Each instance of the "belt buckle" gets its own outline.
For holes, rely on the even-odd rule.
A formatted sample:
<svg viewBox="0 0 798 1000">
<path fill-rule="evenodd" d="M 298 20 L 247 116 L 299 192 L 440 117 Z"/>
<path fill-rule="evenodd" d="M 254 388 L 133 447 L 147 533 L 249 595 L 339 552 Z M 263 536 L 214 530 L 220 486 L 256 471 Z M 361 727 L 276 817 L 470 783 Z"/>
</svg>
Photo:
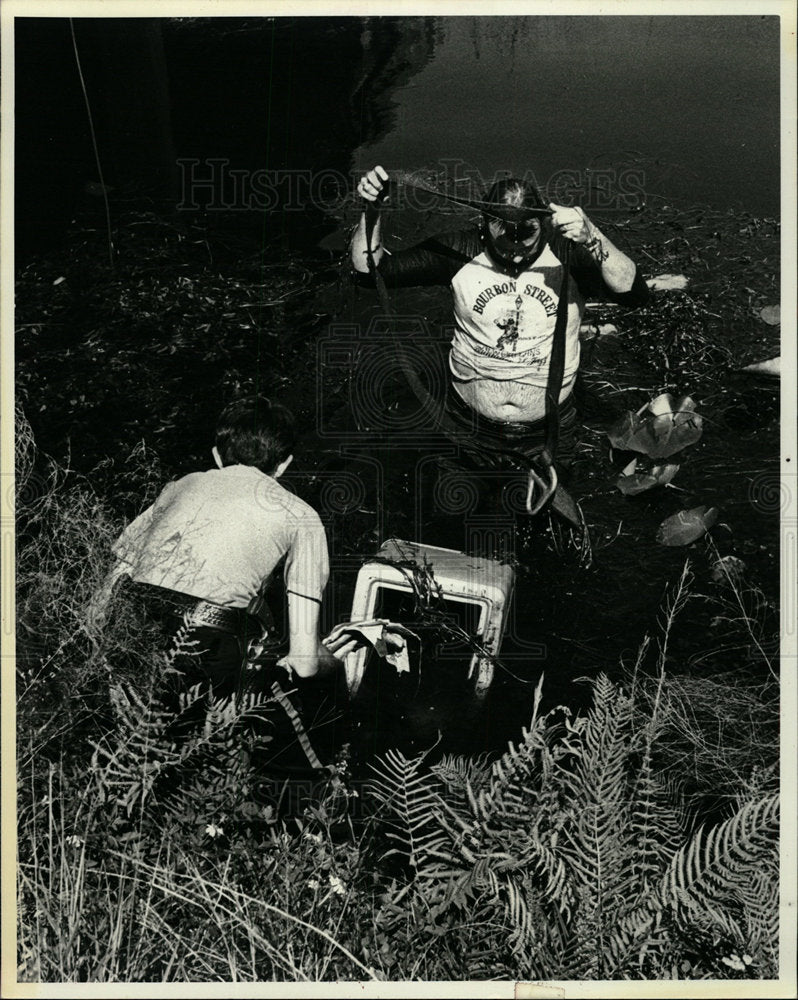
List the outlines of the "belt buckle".
<svg viewBox="0 0 798 1000">
<path fill-rule="evenodd" d="M 199 600 L 191 610 L 190 615 L 192 624 L 199 625 L 216 626 L 224 624 L 223 615 L 219 615 L 219 610 L 207 601 Z"/>
</svg>

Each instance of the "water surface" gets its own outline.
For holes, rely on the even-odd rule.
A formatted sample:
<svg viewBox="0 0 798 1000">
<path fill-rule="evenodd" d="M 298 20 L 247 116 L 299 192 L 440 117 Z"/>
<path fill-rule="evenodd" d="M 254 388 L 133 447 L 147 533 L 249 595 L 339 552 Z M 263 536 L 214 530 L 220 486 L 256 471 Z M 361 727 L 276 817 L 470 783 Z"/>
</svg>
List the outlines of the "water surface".
<svg viewBox="0 0 798 1000">
<path fill-rule="evenodd" d="M 578 173 L 599 159 L 616 160 L 633 151 L 646 165 L 645 190 L 671 198 L 776 215 L 779 207 L 779 20 L 771 16 L 715 17 L 632 16 L 538 17 L 436 17 L 434 51 L 424 67 L 392 90 L 393 124 L 387 133 L 363 143 L 353 154 L 356 169 L 378 163 L 410 170 L 442 161 L 461 161 L 460 171 L 489 178 L 495 171 L 533 172 L 542 185 L 567 168 Z"/>
</svg>

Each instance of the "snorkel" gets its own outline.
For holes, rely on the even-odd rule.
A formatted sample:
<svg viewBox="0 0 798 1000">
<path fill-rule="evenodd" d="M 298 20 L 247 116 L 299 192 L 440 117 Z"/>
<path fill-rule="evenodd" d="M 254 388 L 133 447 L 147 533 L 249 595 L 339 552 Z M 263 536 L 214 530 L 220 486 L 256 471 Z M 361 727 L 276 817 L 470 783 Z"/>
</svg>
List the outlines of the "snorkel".
<svg viewBox="0 0 798 1000">
<path fill-rule="evenodd" d="M 516 178 L 502 178 L 495 181 L 481 199 L 474 199 L 456 196 L 434 188 L 412 175 L 399 171 L 386 183 L 398 188 L 402 187 L 427 194 L 444 201 L 480 212 L 480 237 L 490 257 L 507 273 L 516 276 L 535 261 L 550 240 L 552 229 L 549 220 L 553 212 L 533 182 Z"/>
</svg>

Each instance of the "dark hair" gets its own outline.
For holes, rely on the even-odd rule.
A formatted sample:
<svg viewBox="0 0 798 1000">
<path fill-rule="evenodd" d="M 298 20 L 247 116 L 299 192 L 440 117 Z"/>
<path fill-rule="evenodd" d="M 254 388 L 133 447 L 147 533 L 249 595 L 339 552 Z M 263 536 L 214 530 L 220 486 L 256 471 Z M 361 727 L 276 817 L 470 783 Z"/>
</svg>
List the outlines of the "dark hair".
<svg viewBox="0 0 798 1000">
<path fill-rule="evenodd" d="M 483 201 L 498 205 L 505 205 L 517 208 L 524 208 L 543 209 L 547 208 L 547 203 L 534 183 L 516 178 L 498 178 L 485 193 Z"/>
<path fill-rule="evenodd" d="M 253 396 L 236 401 L 224 409 L 217 422 L 215 443 L 223 465 L 243 464 L 255 467 L 267 474 L 273 473 L 277 466 L 292 453 L 296 437 L 293 413 L 285 407 L 262 396 Z"/>
</svg>

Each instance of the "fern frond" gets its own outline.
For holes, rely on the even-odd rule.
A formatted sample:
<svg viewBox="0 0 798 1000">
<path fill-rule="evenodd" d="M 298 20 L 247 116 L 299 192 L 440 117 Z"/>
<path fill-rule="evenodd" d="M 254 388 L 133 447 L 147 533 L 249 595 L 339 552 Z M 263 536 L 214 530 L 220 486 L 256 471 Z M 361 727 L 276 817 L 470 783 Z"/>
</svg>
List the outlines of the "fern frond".
<svg viewBox="0 0 798 1000">
<path fill-rule="evenodd" d="M 579 739 L 575 766 L 562 779 L 573 805 L 571 820 L 563 829 L 563 850 L 571 867 L 582 883 L 591 887 L 599 911 L 617 906 L 629 892 L 633 878 L 629 847 L 628 804 L 628 766 L 630 750 L 631 701 L 602 674 L 595 681 L 594 705 L 577 728 Z"/>
<path fill-rule="evenodd" d="M 708 927 L 730 936 L 743 947 L 748 947 L 747 935 L 754 932 L 759 942 L 767 935 L 766 947 L 775 946 L 774 920 L 764 916 L 765 908 L 771 904 L 778 885 L 774 873 L 767 879 L 764 872 L 771 866 L 778 838 L 778 794 L 744 804 L 734 816 L 710 830 L 701 829 L 675 855 L 665 875 L 637 906 L 619 922 L 610 943 L 610 951 L 616 963 L 634 944 L 650 934 L 660 913 L 669 911 L 677 922 L 685 926 Z M 759 899 L 755 904 L 752 925 L 747 929 L 745 907 L 756 891 Z M 761 884 L 757 890 L 752 889 L 758 877 L 770 883 L 768 888 Z"/>
<path fill-rule="evenodd" d="M 165 769 L 178 763 L 181 755 L 166 735 L 170 717 L 158 703 L 146 703 L 130 686 L 114 685 L 110 692 L 110 699 L 118 720 L 118 730 L 113 736 L 93 745 L 94 749 L 91 767 L 100 803 L 114 801 L 120 805 L 129 818 L 136 809 L 143 807 L 158 777 Z"/>
<path fill-rule="evenodd" d="M 517 815 L 532 804 L 537 795 L 541 765 L 541 754 L 546 754 L 545 718 L 537 717 L 528 729 L 523 729 L 520 741 L 510 744 L 504 754 L 493 764 L 487 786 L 470 796 L 472 805 L 478 817 L 483 820 L 503 814 Z"/>
<path fill-rule="evenodd" d="M 488 779 L 491 769 L 489 761 L 489 754 L 483 753 L 473 757 L 468 757 L 460 755 L 444 755 L 439 762 L 431 766 L 431 771 L 438 777 L 449 792 L 458 795 L 466 796 L 466 786 L 470 786 L 474 790 L 479 790 Z"/>
<path fill-rule="evenodd" d="M 651 747 L 647 745 L 641 762 L 633 795 L 633 803 L 631 811 L 631 846 L 634 854 L 632 865 L 639 892 L 643 892 L 660 876 L 677 851 L 683 832 L 680 813 L 672 804 L 672 795 L 653 770 Z"/>
<path fill-rule="evenodd" d="M 391 749 L 374 764 L 369 765 L 373 773 L 370 783 L 370 791 L 386 810 L 384 821 L 388 828 L 387 835 L 396 846 L 394 851 L 403 855 L 412 869 L 417 872 L 446 845 L 446 835 L 435 818 L 440 802 L 435 776 L 421 771 L 427 752 L 408 760 L 399 750 Z"/>
<path fill-rule="evenodd" d="M 765 855 L 760 865 L 751 873 L 750 878 L 740 885 L 739 892 L 745 922 L 747 950 L 752 954 L 760 957 L 760 964 L 772 961 L 778 953 L 780 919 L 779 900 L 779 851 L 774 848 L 770 853 Z"/>
<path fill-rule="evenodd" d="M 722 927 L 742 937 L 739 926 L 722 907 L 730 901 L 739 900 L 741 887 L 762 862 L 764 854 L 771 850 L 778 837 L 779 795 L 773 794 L 757 801 L 748 802 L 732 817 L 709 831 L 699 830 L 690 843 L 677 852 L 664 879 L 660 892 L 662 902 L 676 908 L 686 908 L 693 915 L 705 913 Z"/>
<path fill-rule="evenodd" d="M 503 881 L 503 888 L 506 901 L 506 912 L 511 928 L 509 941 L 513 954 L 517 956 L 526 955 L 528 961 L 538 950 L 544 935 L 539 908 L 530 906 L 529 895 L 520 884 L 520 880 L 511 877 Z"/>
</svg>

